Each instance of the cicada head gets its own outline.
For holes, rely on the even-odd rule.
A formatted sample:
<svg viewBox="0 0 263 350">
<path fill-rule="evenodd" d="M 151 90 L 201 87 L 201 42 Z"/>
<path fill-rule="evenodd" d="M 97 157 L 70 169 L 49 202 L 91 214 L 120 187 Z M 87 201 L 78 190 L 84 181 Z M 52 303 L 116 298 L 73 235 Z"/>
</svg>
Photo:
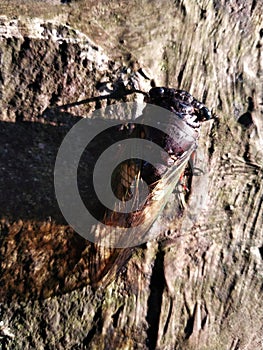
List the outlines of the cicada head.
<svg viewBox="0 0 263 350">
<path fill-rule="evenodd" d="M 184 90 L 178 90 L 170 88 L 162 87 L 153 87 L 149 92 L 149 97 L 147 97 L 145 101 L 152 104 L 157 105 L 166 109 L 172 112 L 178 117 L 182 119 L 192 128 L 198 129 L 200 126 L 200 122 L 208 120 L 212 118 L 211 113 L 207 107 L 202 103 L 196 99 L 188 92 Z"/>
</svg>

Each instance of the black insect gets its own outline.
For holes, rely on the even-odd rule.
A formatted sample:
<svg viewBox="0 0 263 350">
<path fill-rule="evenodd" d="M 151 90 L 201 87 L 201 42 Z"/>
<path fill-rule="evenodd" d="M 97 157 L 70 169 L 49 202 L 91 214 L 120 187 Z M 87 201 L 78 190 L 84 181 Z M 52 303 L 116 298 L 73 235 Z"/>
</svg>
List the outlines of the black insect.
<svg viewBox="0 0 263 350">
<path fill-rule="evenodd" d="M 164 207 L 170 195 L 173 191 L 188 162 L 191 155 L 197 147 L 197 143 L 201 123 L 212 118 L 211 114 L 208 108 L 186 91 L 163 87 L 154 87 L 147 93 L 137 90 L 127 90 L 123 87 L 110 95 L 97 97 L 59 107 L 64 108 L 75 106 L 80 104 L 107 98 L 119 99 L 134 93 L 142 93 L 147 104 L 141 115 L 137 119 L 113 128 L 107 137 L 115 142 L 123 138 L 135 138 L 150 141 L 151 144 L 160 146 L 161 152 L 158 163 L 153 164 L 142 158 L 132 158 L 119 164 L 112 175 L 111 184 L 116 197 L 122 201 L 123 205 L 132 198 L 136 201 L 139 196 L 137 192 L 141 180 L 147 184 L 149 192 L 146 200 L 141 208 L 124 214 L 118 209 L 110 210 L 98 203 L 94 207 L 94 215 L 99 214 L 98 220 L 115 230 L 119 228 L 130 228 L 132 233 L 129 237 L 119 237 L 117 242 L 113 242 L 112 247 L 130 247 L 135 245 L 138 241 L 137 235 L 145 235 L 139 239 L 142 243 L 153 238 L 150 228 Z M 126 255 L 122 258 L 116 250 L 110 248 L 107 252 L 108 240 L 105 245 L 105 234 L 101 234 L 97 228 L 97 243 L 94 247 L 94 261 L 91 270 L 91 278 L 93 285 L 99 282 L 109 273 L 110 267 L 115 261 L 120 266 Z M 168 111 L 164 120 L 158 116 L 156 126 L 152 126 L 153 106 L 161 107 Z M 91 205 L 90 200 L 84 204 Z M 92 199 L 96 196 L 92 191 Z"/>
</svg>

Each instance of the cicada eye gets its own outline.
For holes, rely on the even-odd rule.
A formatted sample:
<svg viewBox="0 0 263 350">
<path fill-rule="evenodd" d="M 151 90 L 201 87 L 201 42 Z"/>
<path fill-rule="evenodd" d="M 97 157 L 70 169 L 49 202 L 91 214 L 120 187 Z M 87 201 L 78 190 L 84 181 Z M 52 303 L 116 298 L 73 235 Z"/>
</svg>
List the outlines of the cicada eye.
<svg viewBox="0 0 263 350">
<path fill-rule="evenodd" d="M 210 120 L 212 118 L 211 113 L 208 108 L 204 107 L 203 106 L 200 110 L 200 114 L 202 119 L 205 120 Z"/>
<path fill-rule="evenodd" d="M 160 87 L 156 87 L 152 88 L 149 92 L 149 94 L 152 99 L 161 98 L 163 97 L 165 92 L 164 88 Z"/>
</svg>

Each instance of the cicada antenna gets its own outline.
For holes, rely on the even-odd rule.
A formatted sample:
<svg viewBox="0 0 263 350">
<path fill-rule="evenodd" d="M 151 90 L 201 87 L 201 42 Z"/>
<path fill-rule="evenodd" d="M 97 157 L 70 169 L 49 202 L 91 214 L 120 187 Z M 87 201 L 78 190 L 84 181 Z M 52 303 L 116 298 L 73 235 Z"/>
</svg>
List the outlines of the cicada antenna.
<svg viewBox="0 0 263 350">
<path fill-rule="evenodd" d="M 66 109 L 88 103 L 100 101 L 106 99 L 115 99 L 117 100 L 129 95 L 136 93 L 138 93 L 142 94 L 146 97 L 149 97 L 148 93 L 145 92 L 137 89 L 133 89 L 129 90 L 124 87 L 120 87 L 120 88 L 110 94 L 99 96 L 89 98 L 79 101 L 66 104 L 60 106 L 56 106 L 49 108 L 57 110 Z"/>
</svg>

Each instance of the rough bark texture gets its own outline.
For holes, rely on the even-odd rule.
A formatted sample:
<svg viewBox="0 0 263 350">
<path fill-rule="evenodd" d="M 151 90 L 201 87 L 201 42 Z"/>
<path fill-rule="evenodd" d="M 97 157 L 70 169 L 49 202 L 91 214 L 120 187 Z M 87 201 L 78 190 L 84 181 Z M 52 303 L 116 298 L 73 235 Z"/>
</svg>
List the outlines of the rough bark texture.
<svg viewBox="0 0 263 350">
<path fill-rule="evenodd" d="M 262 184 L 263 144 L 262 99 L 262 44 L 263 38 L 262 15 L 263 10 L 261 1 L 203 1 L 179 0 L 163 2 L 136 2 L 134 7 L 128 2 L 108 2 L 76 1 L 67 6 L 54 1 L 44 2 L 3 2 L 0 20 L 1 87 L 0 114 L 1 151 L 0 155 L 1 253 L 1 348 L 15 349 L 263 349 L 263 293 Z M 161 239 L 130 250 L 109 252 L 100 250 L 103 259 L 93 253 L 94 247 L 79 236 L 65 223 L 56 203 L 53 185 L 53 169 L 58 147 L 71 126 L 83 116 L 87 116 L 97 107 L 95 103 L 70 109 L 67 113 L 43 113 L 50 105 L 66 103 L 100 94 L 98 88 L 103 81 L 114 81 L 120 77 L 130 80 L 123 67 L 130 67 L 132 76 L 141 67 L 156 83 L 188 90 L 216 112 L 218 118 L 203 127 L 197 154 L 197 164 L 206 174 L 193 177 L 189 199 L 183 216 L 179 220 L 173 195 L 157 223 Z M 103 284 L 90 278 L 95 263 L 104 274 L 111 268 Z M 150 83 L 141 76 L 138 83 L 146 90 Z M 98 261 L 91 261 L 96 256 Z"/>
</svg>

